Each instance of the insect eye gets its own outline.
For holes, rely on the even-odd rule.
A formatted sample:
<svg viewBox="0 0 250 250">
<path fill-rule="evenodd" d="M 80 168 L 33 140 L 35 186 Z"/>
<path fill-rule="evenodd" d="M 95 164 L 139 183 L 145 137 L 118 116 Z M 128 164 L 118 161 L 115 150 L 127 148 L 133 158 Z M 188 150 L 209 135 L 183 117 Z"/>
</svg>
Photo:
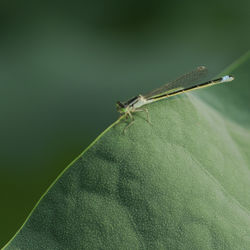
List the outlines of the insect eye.
<svg viewBox="0 0 250 250">
<path fill-rule="evenodd" d="M 116 104 L 117 108 L 124 108 L 124 106 L 119 100 Z"/>
</svg>

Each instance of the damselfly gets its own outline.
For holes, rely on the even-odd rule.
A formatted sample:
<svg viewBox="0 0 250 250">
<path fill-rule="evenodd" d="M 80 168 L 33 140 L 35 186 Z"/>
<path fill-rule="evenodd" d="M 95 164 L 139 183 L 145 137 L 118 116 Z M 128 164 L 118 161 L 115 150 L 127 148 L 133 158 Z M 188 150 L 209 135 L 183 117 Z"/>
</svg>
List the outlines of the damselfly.
<svg viewBox="0 0 250 250">
<path fill-rule="evenodd" d="M 132 98 L 126 102 L 123 103 L 118 101 L 116 105 L 119 113 L 127 118 L 129 117 L 131 120 L 129 124 L 125 128 L 125 129 L 129 127 L 134 121 L 134 117 L 133 117 L 132 113 L 136 112 L 145 111 L 147 114 L 147 120 L 150 124 L 148 109 L 142 107 L 145 105 L 163 99 L 190 91 L 222 83 L 227 82 L 234 80 L 234 76 L 227 75 L 220 78 L 197 84 L 200 79 L 206 75 L 207 71 L 206 67 L 200 66 L 194 70 L 188 73 L 183 75 L 175 80 L 167 83 L 161 87 L 154 90 L 147 94 L 143 95 L 139 95 Z"/>
</svg>

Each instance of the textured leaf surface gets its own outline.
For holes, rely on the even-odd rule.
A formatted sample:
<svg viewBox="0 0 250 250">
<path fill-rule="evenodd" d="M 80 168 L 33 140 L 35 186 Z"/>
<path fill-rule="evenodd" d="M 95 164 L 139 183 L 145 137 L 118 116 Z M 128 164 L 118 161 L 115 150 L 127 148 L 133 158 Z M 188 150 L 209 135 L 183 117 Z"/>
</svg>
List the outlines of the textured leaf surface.
<svg viewBox="0 0 250 250">
<path fill-rule="evenodd" d="M 4 249 L 228 249 L 250 249 L 250 111 L 250 94 L 249 90 L 250 80 L 250 55 L 249 53 L 227 69 L 237 78 L 234 82 L 201 90 L 148 105 L 152 126 L 145 121 L 145 114 L 139 112 L 135 116 L 136 122 L 127 131 L 124 136 L 121 132 L 127 122 L 122 120 L 108 129 L 79 157 L 65 170 L 39 202 L 23 226 Z"/>
</svg>

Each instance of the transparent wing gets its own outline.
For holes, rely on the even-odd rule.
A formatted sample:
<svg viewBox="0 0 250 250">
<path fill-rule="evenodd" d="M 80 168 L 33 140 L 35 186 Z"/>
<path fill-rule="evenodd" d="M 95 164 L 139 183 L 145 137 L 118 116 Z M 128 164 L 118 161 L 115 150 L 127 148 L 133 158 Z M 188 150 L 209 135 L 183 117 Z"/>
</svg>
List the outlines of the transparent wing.
<svg viewBox="0 0 250 250">
<path fill-rule="evenodd" d="M 183 89 L 193 86 L 198 83 L 199 80 L 206 76 L 207 72 L 207 68 L 203 66 L 199 66 L 194 70 L 188 73 L 181 76 L 175 80 L 167 83 L 159 88 L 156 89 L 145 95 L 142 95 L 147 99 L 151 99 L 160 95 L 161 95 L 177 91 Z"/>
</svg>

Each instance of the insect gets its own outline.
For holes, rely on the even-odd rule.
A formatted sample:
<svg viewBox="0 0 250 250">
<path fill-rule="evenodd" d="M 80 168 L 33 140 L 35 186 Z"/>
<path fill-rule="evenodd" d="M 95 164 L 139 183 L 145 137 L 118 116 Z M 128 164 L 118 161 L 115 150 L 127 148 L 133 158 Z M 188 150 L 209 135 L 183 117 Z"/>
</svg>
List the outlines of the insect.
<svg viewBox="0 0 250 250">
<path fill-rule="evenodd" d="M 169 82 L 145 95 L 138 95 L 123 103 L 119 101 L 116 104 L 117 110 L 121 115 L 125 115 L 126 118 L 130 117 L 130 123 L 124 128 L 124 132 L 130 126 L 134 123 L 134 118 L 132 114 L 136 112 L 140 112 L 142 111 L 146 112 L 147 116 L 147 120 L 150 124 L 148 108 L 147 110 L 144 106 L 147 104 L 158 101 L 162 99 L 168 98 L 186 92 L 222 83 L 227 82 L 234 80 L 234 76 L 228 75 L 224 76 L 217 79 L 212 80 L 202 83 L 197 83 L 198 79 L 199 80 L 207 74 L 207 68 L 204 66 L 199 66 L 194 70 L 177 78 L 176 80 Z"/>
</svg>

